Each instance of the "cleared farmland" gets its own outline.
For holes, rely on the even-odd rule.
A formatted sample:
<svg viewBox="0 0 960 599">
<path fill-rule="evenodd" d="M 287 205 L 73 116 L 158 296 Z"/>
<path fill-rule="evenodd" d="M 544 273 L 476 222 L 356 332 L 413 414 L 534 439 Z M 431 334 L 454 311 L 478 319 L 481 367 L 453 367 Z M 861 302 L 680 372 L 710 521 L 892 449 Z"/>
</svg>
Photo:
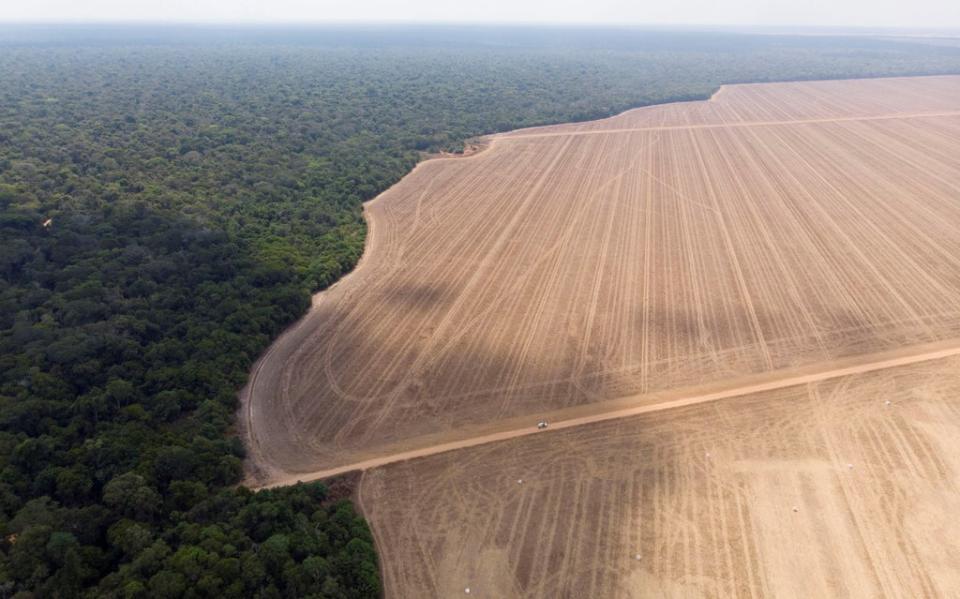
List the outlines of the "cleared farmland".
<svg viewBox="0 0 960 599">
<path fill-rule="evenodd" d="M 359 270 L 320 296 L 310 315 L 278 341 L 257 367 L 246 394 L 243 413 L 256 477 L 262 481 L 357 461 L 527 415 L 532 421 L 563 408 L 687 387 L 960 336 L 960 77 L 725 86 L 712 100 L 639 109 L 604 121 L 524 130 L 494 137 L 488 150 L 469 158 L 429 160 L 367 207 L 371 235 Z"/>
<path fill-rule="evenodd" d="M 840 378 L 671 411 L 602 423 L 444 454 L 365 472 L 361 487 L 361 503 L 376 532 L 388 594 L 397 597 L 442 597 L 465 596 L 502 598 L 745 597 L 952 597 L 960 584 L 960 381 L 960 358 L 950 358 Z"/>
</svg>

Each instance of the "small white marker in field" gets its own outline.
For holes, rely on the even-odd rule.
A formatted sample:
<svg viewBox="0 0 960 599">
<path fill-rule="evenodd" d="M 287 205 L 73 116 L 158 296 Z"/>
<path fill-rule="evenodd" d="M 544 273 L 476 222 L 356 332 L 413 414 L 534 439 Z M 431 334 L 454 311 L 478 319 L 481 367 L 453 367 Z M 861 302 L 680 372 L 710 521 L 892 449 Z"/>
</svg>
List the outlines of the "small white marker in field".
<svg viewBox="0 0 960 599">
<path fill-rule="evenodd" d="M 466 593 L 464 594 L 470 594 L 471 590 L 470 587 L 466 587 L 464 592 Z"/>
<path fill-rule="evenodd" d="M 642 557 L 640 553 L 636 553 L 635 556 L 635 560 L 640 561 Z"/>
<path fill-rule="evenodd" d="M 891 401 L 890 400 L 886 400 L 884 404 L 888 406 L 891 405 Z"/>
<path fill-rule="evenodd" d="M 518 479 L 517 482 L 519 484 L 523 484 L 523 479 Z"/>
<path fill-rule="evenodd" d="M 847 465 L 848 469 L 853 469 L 854 467 L 852 463 L 848 463 Z"/>
<path fill-rule="evenodd" d="M 799 508 L 797 506 L 793 506 L 792 511 L 796 513 L 797 512 L 799 512 Z"/>
</svg>

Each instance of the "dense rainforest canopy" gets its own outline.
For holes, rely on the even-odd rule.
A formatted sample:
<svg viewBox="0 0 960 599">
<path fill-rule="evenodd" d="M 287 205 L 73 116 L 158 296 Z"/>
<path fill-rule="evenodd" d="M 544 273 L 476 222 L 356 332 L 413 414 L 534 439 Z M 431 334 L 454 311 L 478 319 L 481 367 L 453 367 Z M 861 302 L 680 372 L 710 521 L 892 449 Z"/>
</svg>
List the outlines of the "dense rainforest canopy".
<svg viewBox="0 0 960 599">
<path fill-rule="evenodd" d="M 307 309 L 310 296 L 353 268 L 364 246 L 361 204 L 401 178 L 427 151 L 456 150 L 471 136 L 523 126 L 606 116 L 630 107 L 665 101 L 705 98 L 722 82 L 828 78 L 960 72 L 960 49 L 895 41 L 653 32 L 468 28 L 260 29 L 58 27 L 0 27 L 0 597 L 378 597 L 381 591 L 372 536 L 351 505 L 319 483 L 256 493 L 240 488 L 244 447 L 232 431 L 237 394 L 255 358 L 279 332 Z"/>
</svg>

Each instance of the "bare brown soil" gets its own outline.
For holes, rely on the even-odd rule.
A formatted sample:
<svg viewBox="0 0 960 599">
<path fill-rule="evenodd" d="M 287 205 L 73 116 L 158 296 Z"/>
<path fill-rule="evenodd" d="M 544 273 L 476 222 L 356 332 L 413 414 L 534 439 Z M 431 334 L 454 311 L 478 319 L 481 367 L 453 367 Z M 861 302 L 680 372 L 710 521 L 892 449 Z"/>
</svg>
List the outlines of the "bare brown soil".
<svg viewBox="0 0 960 599">
<path fill-rule="evenodd" d="M 366 208 L 371 238 L 359 269 L 319 297 L 311 313 L 281 338 L 258 364 L 244 399 L 243 418 L 251 451 L 251 479 L 268 482 L 363 461 L 440 436 L 470 436 L 473 429 L 526 417 L 533 425 L 542 415 L 623 397 L 636 397 L 960 337 L 960 82 L 960 77 L 921 78 L 729 86 L 709 101 L 643 108 L 604 121 L 525 130 L 494 137 L 490 148 L 471 157 L 429 160 Z"/>
<path fill-rule="evenodd" d="M 748 597 L 950 597 L 960 586 L 960 360 L 956 357 L 837 378 L 705 404 L 605 422 L 448 453 L 365 472 L 360 498 L 378 540 L 388 597 L 457 597 L 461 596 L 501 598 Z"/>
<path fill-rule="evenodd" d="M 828 363 L 750 375 L 691 388 L 683 387 L 657 393 L 626 397 L 554 411 L 543 417 L 550 425 L 543 431 L 525 418 L 506 419 L 467 429 L 415 439 L 416 445 L 404 444 L 378 449 L 378 454 L 364 461 L 272 480 L 262 487 L 289 485 L 323 479 L 329 484 L 366 470 L 446 452 L 493 443 L 611 420 L 716 401 L 756 393 L 823 381 L 834 378 L 960 355 L 960 340 L 949 340 L 879 353 L 842 358 Z"/>
<path fill-rule="evenodd" d="M 314 309 L 260 360 L 245 392 L 243 412 L 255 484 L 282 484 L 362 469 L 356 500 L 374 527 L 388 597 L 493 597 L 499 598 L 740 597 L 950 597 L 960 585 L 960 256 L 960 77 L 725 86 L 709 101 L 643 108 L 603 121 L 523 130 L 492 137 L 483 153 L 429 160 L 366 208 L 370 231 L 365 257 L 355 273 L 315 299 Z M 356 473 L 333 484 L 341 497 L 356 486 Z M 552 421 L 546 433 L 535 428 L 540 418 Z"/>
</svg>

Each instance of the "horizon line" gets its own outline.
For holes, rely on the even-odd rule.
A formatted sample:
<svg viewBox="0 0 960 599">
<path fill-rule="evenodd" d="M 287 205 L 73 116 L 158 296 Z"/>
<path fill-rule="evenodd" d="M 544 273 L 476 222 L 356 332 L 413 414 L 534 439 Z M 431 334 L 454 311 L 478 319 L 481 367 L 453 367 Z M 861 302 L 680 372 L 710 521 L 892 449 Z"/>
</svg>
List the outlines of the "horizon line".
<svg viewBox="0 0 960 599">
<path fill-rule="evenodd" d="M 0 26 L 129 26 L 134 25 L 202 27 L 283 27 L 305 29 L 323 27 L 399 27 L 407 26 L 422 27 L 517 27 L 635 29 L 693 29 L 724 30 L 737 29 L 812 30 L 875 32 L 915 32 L 953 34 L 960 34 L 960 25 L 944 26 L 922 25 L 910 26 L 888 25 L 837 24 L 717 23 L 671 22 L 557 21 L 528 21 L 514 20 L 504 21 L 416 20 L 412 19 L 362 20 L 349 19 L 333 20 L 241 20 L 219 19 L 215 20 L 141 19 L 5 19 L 0 16 Z"/>
</svg>

